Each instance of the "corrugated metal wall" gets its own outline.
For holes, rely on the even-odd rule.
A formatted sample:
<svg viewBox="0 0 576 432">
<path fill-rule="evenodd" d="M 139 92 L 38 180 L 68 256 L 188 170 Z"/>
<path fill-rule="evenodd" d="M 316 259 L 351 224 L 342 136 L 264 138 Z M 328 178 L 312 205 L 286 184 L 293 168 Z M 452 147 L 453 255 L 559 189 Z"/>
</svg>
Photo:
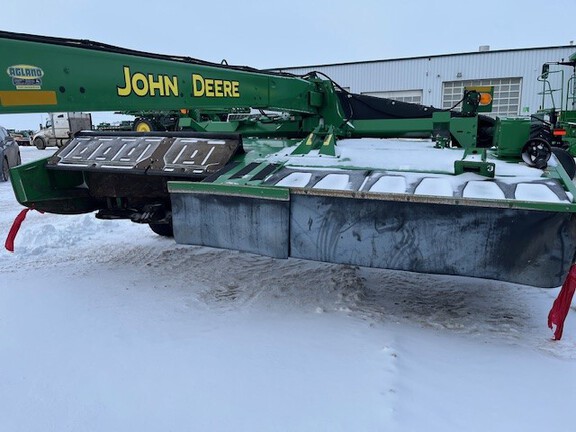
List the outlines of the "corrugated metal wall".
<svg viewBox="0 0 576 432">
<path fill-rule="evenodd" d="M 539 109 L 542 97 L 537 94 L 542 91 L 542 84 L 537 81 L 543 63 L 565 60 L 576 51 L 576 46 L 553 47 L 468 53 L 449 55 L 329 65 L 284 68 L 280 70 L 298 74 L 303 74 L 312 70 L 317 70 L 326 74 L 342 86 L 349 88 L 351 92 L 360 93 L 405 90 L 422 90 L 424 105 L 442 106 L 443 82 L 492 78 L 521 78 L 520 114 L 532 113 Z"/>
</svg>

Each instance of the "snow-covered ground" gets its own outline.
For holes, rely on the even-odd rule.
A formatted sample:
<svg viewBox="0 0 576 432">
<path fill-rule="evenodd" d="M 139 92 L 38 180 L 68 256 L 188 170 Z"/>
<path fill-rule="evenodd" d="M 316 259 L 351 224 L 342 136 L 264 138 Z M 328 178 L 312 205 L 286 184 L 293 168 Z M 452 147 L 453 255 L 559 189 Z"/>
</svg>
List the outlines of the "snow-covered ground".
<svg viewBox="0 0 576 432">
<path fill-rule="evenodd" d="M 434 276 L 294 260 L 279 260 L 242 253 L 180 245 L 152 233 L 147 227 L 121 221 L 98 221 L 92 215 L 60 216 L 30 212 L 18 236 L 15 253 L 0 251 L 0 431 L 107 431 L 492 431 L 567 431 L 576 429 L 576 312 L 573 306 L 566 322 L 563 340 L 554 342 L 545 318 L 559 289 L 547 290 L 483 280 Z M 3 240 L 21 207 L 14 199 L 10 183 L 0 183 L 0 231 Z M 31 148 L 22 148 L 24 162 L 50 154 Z"/>
</svg>

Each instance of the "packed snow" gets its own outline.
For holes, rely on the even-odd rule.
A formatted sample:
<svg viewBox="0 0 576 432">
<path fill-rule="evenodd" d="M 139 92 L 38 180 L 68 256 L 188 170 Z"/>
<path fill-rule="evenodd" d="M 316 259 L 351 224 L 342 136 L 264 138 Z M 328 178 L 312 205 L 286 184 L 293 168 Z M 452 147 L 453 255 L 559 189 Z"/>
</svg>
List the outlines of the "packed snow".
<svg viewBox="0 0 576 432">
<path fill-rule="evenodd" d="M 92 215 L 62 216 L 30 212 L 17 237 L 15 253 L 0 251 L 0 431 L 21 432 L 48 431 L 333 431 L 568 431 L 576 428 L 576 312 L 573 305 L 561 341 L 554 341 L 545 321 L 558 289 L 547 290 L 485 280 L 408 273 L 287 259 L 283 260 L 204 247 L 182 246 L 152 233 L 148 227 L 124 221 L 99 221 Z M 0 231 L 5 235 L 21 207 L 15 200 L 9 183 L 0 183 Z M 25 162 L 51 154 L 28 147 L 21 150 Z"/>
<path fill-rule="evenodd" d="M 395 171 L 434 172 L 454 173 L 454 161 L 461 160 L 464 155 L 464 150 L 453 148 L 439 151 L 432 140 L 408 139 L 388 139 L 384 141 L 378 138 L 363 138 L 359 139 L 340 139 L 335 149 L 335 156 L 321 155 L 319 150 L 312 150 L 304 154 L 292 154 L 296 147 L 287 147 L 265 158 L 269 161 L 286 163 L 290 167 L 305 167 L 314 166 L 319 168 L 334 167 L 345 168 L 351 166 Z M 488 161 L 495 164 L 495 171 L 497 176 L 522 176 L 534 179 L 542 176 L 542 171 L 522 164 L 508 163 L 488 155 Z M 474 155 L 469 155 L 466 160 L 474 159 Z"/>
<path fill-rule="evenodd" d="M 321 155 L 319 150 L 312 150 L 305 154 L 293 154 L 299 145 L 284 148 L 273 154 L 263 157 L 261 161 L 282 163 L 293 170 L 305 170 L 310 172 L 292 172 L 274 185 L 286 187 L 311 187 L 315 189 L 348 191 L 359 190 L 380 193 L 408 194 L 441 197 L 460 197 L 484 200 L 513 200 L 554 203 L 567 203 L 572 201 L 571 193 L 563 190 L 558 180 L 546 176 L 543 170 L 530 167 L 523 163 L 509 162 L 497 159 L 493 154 L 487 153 L 487 161 L 494 164 L 496 174 L 492 180 L 476 173 L 467 172 L 457 175 L 453 175 L 455 161 L 461 160 L 464 153 L 463 149 L 449 148 L 441 149 L 435 148 L 434 142 L 429 140 L 389 139 L 362 138 L 362 139 L 341 139 L 335 149 L 335 156 Z M 349 173 L 351 166 L 359 172 L 364 170 L 368 172 L 363 183 L 354 186 L 348 174 L 328 174 L 315 184 L 309 185 L 313 171 L 342 170 Z M 513 186 L 514 191 L 507 198 L 499 185 L 492 182 Z M 481 161 L 481 155 L 469 155 L 466 160 Z M 549 166 L 557 165 L 556 157 L 551 157 Z"/>
</svg>

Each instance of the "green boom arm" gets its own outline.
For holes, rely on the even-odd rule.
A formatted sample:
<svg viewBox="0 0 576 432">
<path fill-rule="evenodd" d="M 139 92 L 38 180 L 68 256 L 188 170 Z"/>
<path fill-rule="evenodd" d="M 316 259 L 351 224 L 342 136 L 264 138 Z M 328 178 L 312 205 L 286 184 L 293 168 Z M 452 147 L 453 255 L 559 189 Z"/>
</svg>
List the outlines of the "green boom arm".
<svg viewBox="0 0 576 432">
<path fill-rule="evenodd" d="M 326 135 L 337 137 L 434 137 L 445 142 L 452 136 L 465 148 L 477 146 L 478 118 L 474 114 L 454 119 L 454 113 L 411 105 L 401 117 L 397 105 L 382 106 L 382 99 L 352 94 L 336 93 L 333 83 L 314 74 L 303 77 L 242 67 L 216 64 L 184 57 L 168 56 L 135 51 L 90 41 L 56 38 L 5 32 L 0 32 L 0 113 L 54 112 L 59 111 L 160 111 L 195 110 L 210 112 L 228 112 L 236 108 L 268 109 L 291 113 L 291 117 L 271 122 L 197 122 L 191 118 L 181 119 L 180 126 L 198 131 L 241 133 L 248 136 L 305 136 L 311 133 L 323 140 Z"/>
<path fill-rule="evenodd" d="M 164 110 L 175 110 L 191 108 L 222 109 L 245 107 L 279 110 L 314 115 L 322 103 L 322 96 L 315 82 L 293 76 L 263 72 L 247 68 L 214 64 L 187 58 L 158 55 L 123 49 L 94 42 L 46 37 L 4 32 L 0 32 L 0 113 L 52 112 L 57 111 Z"/>
</svg>

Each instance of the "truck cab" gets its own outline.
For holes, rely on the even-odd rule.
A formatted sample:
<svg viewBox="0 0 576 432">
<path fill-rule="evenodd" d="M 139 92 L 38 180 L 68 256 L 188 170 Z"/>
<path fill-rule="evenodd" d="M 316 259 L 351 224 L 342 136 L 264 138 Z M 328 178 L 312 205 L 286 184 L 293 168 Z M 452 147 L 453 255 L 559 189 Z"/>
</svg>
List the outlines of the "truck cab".
<svg viewBox="0 0 576 432">
<path fill-rule="evenodd" d="M 90 113 L 74 112 L 64 112 L 62 113 L 50 113 L 48 118 L 44 124 L 40 124 L 39 131 L 33 137 L 32 143 L 39 149 L 44 149 L 49 146 L 53 146 L 62 147 L 71 139 L 76 132 L 83 130 L 92 130 L 92 121 Z"/>
</svg>

